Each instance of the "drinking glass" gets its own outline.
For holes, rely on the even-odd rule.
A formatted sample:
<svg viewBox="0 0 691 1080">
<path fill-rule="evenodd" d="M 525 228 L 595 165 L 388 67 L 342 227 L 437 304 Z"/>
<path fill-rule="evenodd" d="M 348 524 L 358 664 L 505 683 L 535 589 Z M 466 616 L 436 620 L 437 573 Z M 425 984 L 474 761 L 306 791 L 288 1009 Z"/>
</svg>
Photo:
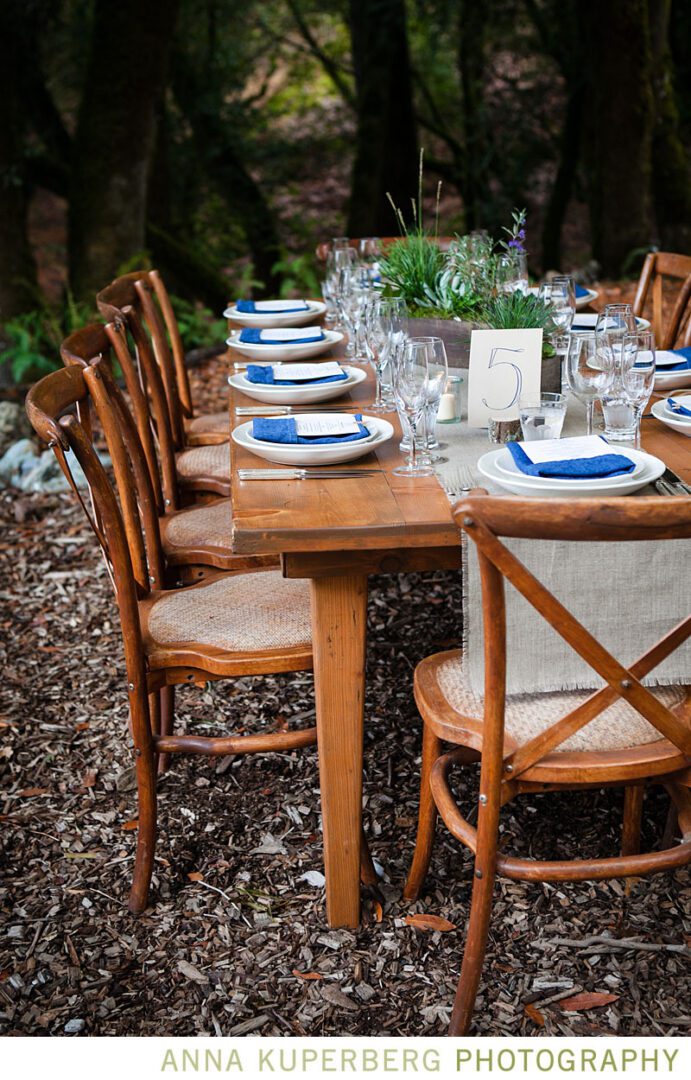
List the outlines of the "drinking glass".
<svg viewBox="0 0 691 1080">
<path fill-rule="evenodd" d="M 392 406 L 383 399 L 382 375 L 390 360 L 393 349 L 404 341 L 403 320 L 406 315 L 405 302 L 400 298 L 383 298 L 376 294 L 368 302 L 364 315 L 364 337 L 367 353 L 375 372 L 376 382 L 376 396 L 370 411 L 377 413 L 391 411 Z"/>
<path fill-rule="evenodd" d="M 573 277 L 569 275 L 555 275 L 550 279 L 552 284 L 566 285 L 570 299 L 573 305 L 574 311 L 576 307 L 576 295 L 575 282 Z"/>
<path fill-rule="evenodd" d="M 635 447 L 640 448 L 640 419 L 652 393 L 655 375 L 655 341 L 652 331 L 637 331 L 626 335 L 617 342 L 616 352 L 610 348 L 611 360 L 614 370 L 614 378 L 611 386 L 601 397 L 605 420 L 605 436 L 611 441 L 634 441 Z"/>
<path fill-rule="evenodd" d="M 527 253 L 512 250 L 506 252 L 500 256 L 498 262 L 496 283 L 499 293 L 510 293 L 516 291 L 527 292 L 529 285 L 527 266 Z"/>
<path fill-rule="evenodd" d="M 575 302 L 570 291 L 568 283 L 564 281 L 558 282 L 553 280 L 541 284 L 539 290 L 539 297 L 549 309 L 551 319 L 555 332 L 563 334 L 570 330 L 575 314 Z"/>
<path fill-rule="evenodd" d="M 446 386 L 448 378 L 448 362 L 444 341 L 438 337 L 423 337 L 419 339 L 426 342 L 428 346 L 428 368 L 429 376 L 427 401 L 424 412 L 425 448 L 431 461 L 437 463 L 442 463 L 448 460 L 436 452 L 441 449 L 435 432 L 436 422 L 442 395 Z"/>
<path fill-rule="evenodd" d="M 406 465 L 394 468 L 393 472 L 398 475 L 412 477 L 433 475 L 432 466 L 418 462 L 417 443 L 417 435 L 427 401 L 429 378 L 429 347 L 427 342 L 409 338 L 406 342 L 396 348 L 394 359 L 393 382 L 397 405 L 407 419 L 411 432 L 409 458 Z"/>
<path fill-rule="evenodd" d="M 632 333 L 636 331 L 636 320 L 630 304 L 607 304 L 598 315 L 594 333 L 607 335 L 611 344 L 627 333 Z"/>
<path fill-rule="evenodd" d="M 613 360 L 611 350 L 593 333 L 584 334 L 576 333 L 570 336 L 566 367 L 568 385 L 573 395 L 586 404 L 586 435 L 593 435 L 593 417 L 595 400 L 601 397 L 611 386 L 614 376 Z"/>
<path fill-rule="evenodd" d="M 560 438 L 566 411 L 566 397 L 561 394 L 545 393 L 536 398 L 521 399 L 519 403 L 519 417 L 524 441 L 534 441 Z"/>
<path fill-rule="evenodd" d="M 349 339 L 346 349 L 346 356 L 355 362 L 368 363 L 369 359 L 362 339 L 361 330 L 366 305 L 370 297 L 370 283 L 366 273 L 355 261 L 339 270 L 336 276 L 337 283 L 335 293 L 339 314 Z"/>
<path fill-rule="evenodd" d="M 360 239 L 358 251 L 361 263 L 367 269 L 371 282 L 380 281 L 379 262 L 381 255 L 381 241 L 379 237 L 364 237 Z"/>
</svg>

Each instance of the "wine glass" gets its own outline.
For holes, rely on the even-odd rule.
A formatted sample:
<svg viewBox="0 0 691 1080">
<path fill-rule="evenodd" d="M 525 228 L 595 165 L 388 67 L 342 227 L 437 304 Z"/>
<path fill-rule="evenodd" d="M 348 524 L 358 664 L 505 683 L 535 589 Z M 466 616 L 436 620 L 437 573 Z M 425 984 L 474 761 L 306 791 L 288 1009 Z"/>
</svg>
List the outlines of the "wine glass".
<svg viewBox="0 0 691 1080">
<path fill-rule="evenodd" d="M 576 333 L 571 335 L 568 349 L 566 371 L 568 384 L 573 395 L 586 404 L 586 435 L 593 435 L 593 417 L 595 400 L 603 395 L 612 384 L 614 373 L 612 354 L 605 344 L 593 333 L 584 334 Z"/>
<path fill-rule="evenodd" d="M 617 341 L 615 349 L 610 346 L 615 379 L 602 398 L 603 413 L 605 418 L 605 436 L 612 441 L 634 441 L 636 448 L 640 448 L 640 423 L 642 414 L 652 394 L 655 375 L 655 345 L 654 334 L 650 331 L 637 331 L 625 334 Z"/>
<path fill-rule="evenodd" d="M 423 337 L 419 339 L 426 342 L 428 346 L 428 367 L 429 377 L 427 402 L 424 412 L 424 429 L 425 439 L 423 444 L 432 462 L 441 463 L 448 460 L 436 452 L 440 449 L 440 445 L 436 437 L 435 428 L 441 397 L 448 379 L 448 364 L 446 350 L 443 340 L 438 337 Z"/>
<path fill-rule="evenodd" d="M 376 391 L 375 400 L 370 410 L 374 412 L 382 412 L 391 411 L 392 406 L 383 399 L 382 375 L 390 359 L 393 348 L 404 342 L 403 319 L 406 314 L 405 302 L 400 298 L 383 298 L 377 295 L 373 297 L 367 306 L 364 319 L 364 335 L 367 352 L 375 372 L 376 382 Z"/>
<path fill-rule="evenodd" d="M 575 315 L 575 300 L 572 295 L 567 281 L 559 281 L 553 280 L 541 284 L 539 290 L 539 297 L 549 309 L 552 324 L 557 332 L 563 334 L 569 331 Z"/>
<path fill-rule="evenodd" d="M 576 308 L 576 292 L 574 278 L 569 275 L 554 275 L 551 279 L 552 284 L 566 285 L 568 292 L 574 311 Z"/>
<path fill-rule="evenodd" d="M 434 475 L 432 466 L 418 462 L 416 436 L 423 417 L 425 407 L 427 403 L 429 376 L 429 347 L 426 341 L 410 338 L 404 343 L 399 345 L 396 349 L 394 357 L 393 382 L 397 405 L 409 423 L 411 433 L 409 451 L 409 458 L 407 464 L 393 469 L 393 474 L 411 477 Z"/>
<path fill-rule="evenodd" d="M 361 263 L 365 267 L 372 282 L 380 280 L 379 265 L 379 261 L 381 257 L 381 241 L 379 237 L 364 237 L 360 239 L 358 250 Z"/>
</svg>

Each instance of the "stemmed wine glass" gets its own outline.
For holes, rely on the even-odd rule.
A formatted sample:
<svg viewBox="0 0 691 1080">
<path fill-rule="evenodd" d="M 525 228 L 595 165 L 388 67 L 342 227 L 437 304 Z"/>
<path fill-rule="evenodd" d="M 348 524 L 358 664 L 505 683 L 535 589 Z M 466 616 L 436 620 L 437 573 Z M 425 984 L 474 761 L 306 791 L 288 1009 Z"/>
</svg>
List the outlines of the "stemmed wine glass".
<svg viewBox="0 0 691 1080">
<path fill-rule="evenodd" d="M 438 453 L 440 446 L 435 433 L 436 421 L 442 394 L 448 379 L 448 364 L 446 350 L 443 340 L 438 337 L 423 337 L 429 348 L 428 361 L 429 379 L 427 403 L 424 412 L 424 446 L 431 461 L 437 463 L 441 463 L 447 460 Z"/>
<path fill-rule="evenodd" d="M 374 412 L 389 412 L 396 406 L 384 401 L 382 379 L 383 373 L 391 358 L 392 352 L 398 344 L 403 344 L 406 336 L 403 321 L 408 316 L 404 298 L 385 298 L 375 295 L 367 305 L 364 320 L 364 335 L 367 352 L 375 372 L 376 380 L 376 390 L 375 401 L 370 408 Z"/>
<path fill-rule="evenodd" d="M 613 382 L 614 370 L 612 354 L 605 344 L 593 333 L 571 335 L 568 349 L 566 370 L 568 385 L 575 397 L 584 402 L 586 406 L 586 434 L 593 435 L 593 417 L 595 400 L 603 396 Z"/>
<path fill-rule="evenodd" d="M 625 334 L 609 349 L 614 372 L 614 381 L 602 397 L 603 412 L 605 419 L 605 435 L 612 441 L 634 441 L 636 448 L 640 448 L 640 423 L 642 414 L 652 394 L 655 376 L 655 341 L 652 331 L 637 331 Z"/>
<path fill-rule="evenodd" d="M 393 474 L 411 477 L 434 475 L 431 465 L 422 464 L 418 461 L 416 436 L 423 417 L 428 398 L 429 384 L 429 346 L 426 341 L 410 338 L 396 348 L 394 359 L 393 382 L 397 405 L 408 421 L 411 433 L 409 449 L 409 458 L 407 464 L 393 469 Z"/>
</svg>

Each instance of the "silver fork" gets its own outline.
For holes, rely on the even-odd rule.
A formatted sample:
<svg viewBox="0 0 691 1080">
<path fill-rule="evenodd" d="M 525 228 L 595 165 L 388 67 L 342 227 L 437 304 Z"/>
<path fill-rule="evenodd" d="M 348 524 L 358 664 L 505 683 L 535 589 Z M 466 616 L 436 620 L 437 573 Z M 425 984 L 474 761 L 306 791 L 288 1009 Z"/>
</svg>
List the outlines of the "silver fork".
<svg viewBox="0 0 691 1080">
<path fill-rule="evenodd" d="M 445 477 L 440 478 L 447 495 L 453 498 L 457 498 L 469 492 L 473 487 L 477 486 L 477 480 L 469 466 L 458 466 Z"/>
</svg>

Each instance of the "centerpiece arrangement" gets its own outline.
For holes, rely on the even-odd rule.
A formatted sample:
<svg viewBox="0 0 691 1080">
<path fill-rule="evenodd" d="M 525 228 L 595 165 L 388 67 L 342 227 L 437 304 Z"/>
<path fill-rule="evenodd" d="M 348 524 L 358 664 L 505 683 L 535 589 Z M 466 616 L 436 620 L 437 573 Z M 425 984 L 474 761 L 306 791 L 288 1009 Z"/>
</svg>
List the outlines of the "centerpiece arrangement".
<svg viewBox="0 0 691 1080">
<path fill-rule="evenodd" d="M 444 340 L 450 361 L 457 366 L 467 366 L 467 347 L 472 330 L 481 328 L 504 329 L 532 328 L 544 330 L 543 361 L 543 385 L 545 389 L 560 378 L 555 349 L 549 339 L 556 331 L 549 305 L 528 290 L 525 210 L 513 210 L 511 227 L 504 227 L 504 237 L 496 242 L 484 230 L 453 238 L 444 251 L 438 236 L 439 185 L 434 229 L 431 233 L 424 227 L 422 207 L 422 167 L 421 163 L 418 197 L 413 199 L 414 225 L 408 226 L 401 210 L 392 203 L 402 235 L 390 245 L 380 261 L 380 271 L 386 293 L 405 299 L 409 318 L 409 332 L 415 336 L 438 336 Z"/>
</svg>

